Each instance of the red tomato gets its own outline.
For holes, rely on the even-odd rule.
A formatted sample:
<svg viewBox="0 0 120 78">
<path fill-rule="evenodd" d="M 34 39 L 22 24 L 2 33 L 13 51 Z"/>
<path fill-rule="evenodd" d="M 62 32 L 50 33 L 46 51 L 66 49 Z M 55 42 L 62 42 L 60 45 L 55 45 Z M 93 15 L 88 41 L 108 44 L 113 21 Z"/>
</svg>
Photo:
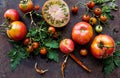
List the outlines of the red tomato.
<svg viewBox="0 0 120 78">
<path fill-rule="evenodd" d="M 108 56 L 112 55 L 115 49 L 115 43 L 112 37 L 109 36 L 104 34 L 99 34 L 101 35 L 96 36 L 93 41 L 91 45 L 91 52 L 94 57 L 99 59 L 103 58 L 107 58 Z"/>
<path fill-rule="evenodd" d="M 55 27 L 50 26 L 48 29 L 48 32 L 52 34 L 54 34 L 56 31 Z"/>
<path fill-rule="evenodd" d="M 63 39 L 60 43 L 60 47 L 59 45 L 61 52 L 62 52 L 67 54 L 73 52 L 74 50 L 74 42 L 70 39 Z"/>
<path fill-rule="evenodd" d="M 102 14 L 102 10 L 99 8 L 95 8 L 94 10 L 94 14 L 98 16 L 100 16 Z"/>
<path fill-rule="evenodd" d="M 72 12 L 72 13 L 76 14 L 78 11 L 78 6 L 73 6 L 71 10 Z"/>
<path fill-rule="evenodd" d="M 87 4 L 87 6 L 90 10 L 91 9 L 95 6 L 95 2 L 91 1 L 90 0 Z"/>
<path fill-rule="evenodd" d="M 19 5 L 19 9 L 23 12 L 25 13 L 28 12 L 32 11 L 34 9 L 34 5 L 32 1 L 33 0 L 24 0 L 20 1 Z"/>
<path fill-rule="evenodd" d="M 43 46 L 40 50 L 40 54 L 42 55 L 46 55 L 47 53 L 47 49 L 44 47 Z"/>
<path fill-rule="evenodd" d="M 40 6 L 39 5 L 35 5 L 34 8 L 35 10 L 39 10 L 40 8 Z"/>
<path fill-rule="evenodd" d="M 30 38 L 25 38 L 23 42 L 24 45 L 28 45 L 30 42 Z"/>
<path fill-rule="evenodd" d="M 33 49 L 38 49 L 39 45 L 39 43 L 38 42 L 34 42 L 32 43 Z"/>
<path fill-rule="evenodd" d="M 82 17 L 82 21 L 89 22 L 90 18 L 90 16 L 86 14 L 85 13 Z"/>
<path fill-rule="evenodd" d="M 27 31 L 26 27 L 24 23 L 19 21 L 15 21 L 11 23 L 9 28 L 8 28 L 6 32 L 7 32 L 8 37 L 13 40 L 18 41 L 24 39 L 26 36 Z"/>
<path fill-rule="evenodd" d="M 7 10 L 6 10 L 4 14 L 4 18 L 7 19 L 11 21 L 18 21 L 20 17 L 19 16 L 19 12 L 18 14 L 17 10 L 13 9 L 9 9 Z"/>
<path fill-rule="evenodd" d="M 79 44 L 83 45 L 88 43 L 91 39 L 93 35 L 93 31 L 92 27 L 89 23 L 85 22 L 80 22 L 78 23 L 73 27 L 72 32 L 72 39 Z"/>
</svg>

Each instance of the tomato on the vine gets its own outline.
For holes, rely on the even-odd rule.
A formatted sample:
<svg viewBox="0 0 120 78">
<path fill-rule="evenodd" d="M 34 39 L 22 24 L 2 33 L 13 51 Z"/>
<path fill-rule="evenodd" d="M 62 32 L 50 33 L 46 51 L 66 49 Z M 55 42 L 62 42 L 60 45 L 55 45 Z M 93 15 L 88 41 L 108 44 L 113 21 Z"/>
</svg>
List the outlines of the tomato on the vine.
<svg viewBox="0 0 120 78">
<path fill-rule="evenodd" d="M 100 25 L 98 25 L 95 27 L 95 31 L 98 33 L 101 33 L 103 29 L 104 28 Z"/>
<path fill-rule="evenodd" d="M 91 9 L 95 6 L 95 2 L 94 1 L 90 1 L 87 3 L 87 7 L 90 9 Z"/>
<path fill-rule="evenodd" d="M 4 18 L 9 20 L 12 21 L 18 21 L 20 17 L 19 18 L 19 14 L 17 10 L 13 9 L 10 9 L 6 10 L 4 14 Z"/>
<path fill-rule="evenodd" d="M 41 49 L 40 47 L 40 54 L 42 55 L 46 55 L 47 54 L 47 50 L 46 47 L 42 47 Z"/>
<path fill-rule="evenodd" d="M 32 45 L 28 45 L 26 49 L 27 52 L 29 53 L 33 52 L 33 46 Z"/>
<path fill-rule="evenodd" d="M 105 15 L 101 15 L 100 17 L 100 21 L 105 22 L 107 21 L 107 16 Z"/>
<path fill-rule="evenodd" d="M 73 6 L 71 10 L 73 14 L 79 13 L 78 12 L 78 8 L 79 10 L 78 6 Z"/>
<path fill-rule="evenodd" d="M 95 25 L 97 23 L 97 19 L 95 17 L 91 17 L 89 22 L 91 25 Z"/>
<path fill-rule="evenodd" d="M 86 14 L 85 13 L 82 17 L 82 21 L 89 22 L 90 18 L 90 16 Z"/>
<path fill-rule="evenodd" d="M 55 27 L 51 26 L 48 28 L 48 33 L 53 34 L 57 31 L 56 30 Z"/>
<path fill-rule="evenodd" d="M 94 14 L 98 16 L 99 16 L 103 13 L 102 12 L 101 8 L 95 8 L 94 10 Z"/>
<path fill-rule="evenodd" d="M 32 43 L 33 49 L 38 49 L 39 45 L 39 43 L 38 42 L 34 42 Z"/>
<path fill-rule="evenodd" d="M 93 41 L 91 45 L 91 52 L 94 57 L 99 59 L 106 58 L 110 56 L 114 53 L 115 47 L 115 43 L 113 39 L 113 38 L 108 35 L 104 34 L 99 34 L 101 35 L 96 36 Z"/>
<path fill-rule="evenodd" d="M 32 11 L 34 9 L 34 5 L 32 1 L 33 0 L 24 0 L 20 1 L 19 5 L 19 9 L 23 12 L 25 13 L 28 12 Z"/>
<path fill-rule="evenodd" d="M 24 45 L 28 45 L 30 42 L 30 38 L 25 38 L 23 42 Z"/>
<path fill-rule="evenodd" d="M 26 36 L 27 30 L 26 26 L 23 22 L 19 21 L 15 21 L 13 22 L 12 22 L 6 32 L 7 32 L 8 37 L 13 40 L 18 41 L 23 40 Z"/>
</svg>

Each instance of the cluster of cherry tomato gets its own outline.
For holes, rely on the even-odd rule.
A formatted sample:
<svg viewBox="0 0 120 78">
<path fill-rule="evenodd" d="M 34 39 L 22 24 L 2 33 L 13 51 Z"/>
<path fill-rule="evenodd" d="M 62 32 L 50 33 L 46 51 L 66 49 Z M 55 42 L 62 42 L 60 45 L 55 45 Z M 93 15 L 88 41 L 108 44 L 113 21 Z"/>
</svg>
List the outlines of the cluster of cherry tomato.
<svg viewBox="0 0 120 78">
<path fill-rule="evenodd" d="M 40 44 L 42 44 L 36 41 L 32 41 L 31 38 L 25 38 L 23 41 L 23 43 L 26 47 L 26 51 L 29 53 L 31 53 L 35 50 L 39 49 L 39 53 L 42 55 L 46 55 L 47 53 L 47 48 L 45 47 L 41 47 Z M 48 33 L 54 37 L 55 38 L 59 37 L 58 36 L 57 32 L 56 31 L 55 27 L 51 26 L 49 27 L 48 28 Z"/>
<path fill-rule="evenodd" d="M 83 5 L 85 5 L 87 10 L 92 12 L 92 15 L 88 14 L 88 12 L 86 12 L 86 13 L 82 15 L 82 21 L 84 21 L 90 23 L 92 25 L 96 25 L 95 30 L 97 33 L 101 33 L 102 31 L 102 25 L 100 24 L 101 22 L 104 23 L 107 21 L 107 16 L 106 15 L 102 13 L 102 9 L 98 7 L 96 9 L 95 4 L 95 2 L 94 1 L 90 1 L 87 3 Z M 75 13 L 74 14 L 78 12 L 79 9 L 77 5 L 75 6 L 73 6 L 71 10 L 73 12 L 71 13 Z"/>
<path fill-rule="evenodd" d="M 85 6 L 87 10 L 87 12 L 81 16 L 82 21 L 90 23 L 92 26 L 95 26 L 95 30 L 97 33 L 101 33 L 103 29 L 103 27 L 101 23 L 103 23 L 107 22 L 107 18 L 108 19 L 106 15 L 102 13 L 102 9 L 98 7 L 95 7 L 95 5 L 96 5 L 94 1 L 90 1 L 86 3 L 85 4 L 81 3 L 80 4 L 86 5 Z M 79 6 L 78 8 L 79 3 L 79 1 L 78 4 L 74 6 L 71 8 L 71 12 L 74 14 L 77 14 L 79 10 Z M 87 55 L 88 51 L 86 49 L 82 49 L 81 51 L 80 49 L 80 54 L 84 56 L 85 55 Z"/>
<path fill-rule="evenodd" d="M 33 51 L 38 49 L 40 45 L 40 43 L 35 41 L 32 42 L 30 38 L 25 38 L 23 42 L 23 43 L 26 47 L 26 51 L 30 53 L 34 52 Z M 42 55 L 46 55 L 47 54 L 47 50 L 46 47 L 43 47 L 39 49 L 40 54 Z"/>
</svg>

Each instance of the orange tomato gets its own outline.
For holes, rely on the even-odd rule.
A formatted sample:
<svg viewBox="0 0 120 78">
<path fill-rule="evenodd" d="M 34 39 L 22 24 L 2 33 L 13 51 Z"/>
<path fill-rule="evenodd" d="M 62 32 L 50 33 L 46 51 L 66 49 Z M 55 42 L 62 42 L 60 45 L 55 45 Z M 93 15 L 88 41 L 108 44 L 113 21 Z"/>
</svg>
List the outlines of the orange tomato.
<svg viewBox="0 0 120 78">
<path fill-rule="evenodd" d="M 24 39 L 26 36 L 27 31 L 26 27 L 24 23 L 19 21 L 15 21 L 11 23 L 9 28 L 8 28 L 6 32 L 7 32 L 8 37 L 13 40 L 18 41 Z"/>
<path fill-rule="evenodd" d="M 107 57 L 112 55 L 115 49 L 115 43 L 113 39 L 113 38 L 108 35 L 103 34 L 99 34 L 101 35 L 96 36 L 93 41 L 91 45 L 91 52 L 94 57 L 99 59 L 103 58 L 107 58 Z"/>
<path fill-rule="evenodd" d="M 80 55 L 85 56 L 88 54 L 88 53 L 87 49 L 81 49 L 80 51 Z"/>
<path fill-rule="evenodd" d="M 22 2 L 21 0 L 19 4 L 19 8 L 22 12 L 26 13 L 32 11 L 34 9 L 34 5 L 32 1 L 33 0 L 22 0 Z"/>
<path fill-rule="evenodd" d="M 40 54 L 42 55 L 46 55 L 47 53 L 47 49 L 44 47 L 43 46 L 40 50 Z"/>
</svg>

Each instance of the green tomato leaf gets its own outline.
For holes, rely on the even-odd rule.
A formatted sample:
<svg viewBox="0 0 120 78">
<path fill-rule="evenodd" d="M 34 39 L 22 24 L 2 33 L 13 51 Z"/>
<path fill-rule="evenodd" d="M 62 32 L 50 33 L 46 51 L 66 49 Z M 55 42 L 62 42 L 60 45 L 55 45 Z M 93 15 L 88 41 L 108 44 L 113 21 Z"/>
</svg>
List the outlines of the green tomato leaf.
<svg viewBox="0 0 120 78">
<path fill-rule="evenodd" d="M 59 43 L 57 41 L 53 40 L 51 41 L 49 41 L 45 43 L 45 46 L 51 48 L 59 48 Z"/>
<path fill-rule="evenodd" d="M 112 10 L 118 10 L 118 5 L 113 2 L 111 2 L 110 1 L 109 6 Z"/>
<path fill-rule="evenodd" d="M 116 50 L 114 54 L 116 56 L 120 56 L 120 50 Z"/>
<path fill-rule="evenodd" d="M 104 70 L 103 68 L 104 72 L 104 74 L 107 75 L 109 74 L 114 70 L 115 66 L 113 62 L 112 62 L 108 65 L 104 66 Z"/>
<path fill-rule="evenodd" d="M 56 50 L 49 50 L 47 54 L 48 59 L 53 60 L 56 62 L 60 61 L 59 60 L 58 53 Z"/>
<path fill-rule="evenodd" d="M 115 58 L 114 61 L 115 65 L 118 67 L 120 67 L 120 59 L 119 58 Z"/>
</svg>

